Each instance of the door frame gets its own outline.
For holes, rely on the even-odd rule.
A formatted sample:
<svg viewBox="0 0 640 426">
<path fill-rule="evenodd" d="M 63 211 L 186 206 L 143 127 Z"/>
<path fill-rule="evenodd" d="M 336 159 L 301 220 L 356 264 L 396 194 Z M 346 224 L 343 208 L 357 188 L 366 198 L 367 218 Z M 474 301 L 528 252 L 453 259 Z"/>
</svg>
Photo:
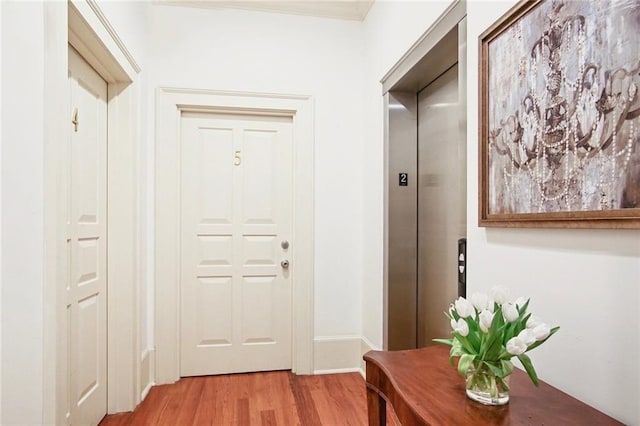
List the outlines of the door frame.
<svg viewBox="0 0 640 426">
<path fill-rule="evenodd" d="M 201 112 L 279 116 L 288 116 L 292 118 L 293 132 L 293 234 L 291 243 L 294 248 L 292 262 L 295 266 L 293 279 L 292 310 L 292 371 L 297 374 L 311 374 L 313 370 L 313 341 L 314 321 L 313 298 L 314 276 L 314 166 L 313 99 L 308 96 L 232 92 L 161 87 L 156 92 L 155 231 L 155 301 L 156 383 L 172 383 L 180 379 L 180 236 L 180 122 L 182 112 Z"/>
<path fill-rule="evenodd" d="M 68 90 L 68 44 L 72 45 L 108 84 L 107 117 L 107 198 L 107 242 L 107 413 L 133 410 L 141 398 L 139 322 L 140 243 L 139 190 L 140 129 L 139 124 L 140 84 L 138 75 L 141 70 L 135 59 L 103 13 L 96 0 L 71 0 L 63 2 L 44 2 L 44 18 L 46 46 L 44 60 L 45 96 L 45 208 L 44 345 L 44 395 L 43 424 L 67 424 L 66 413 L 68 403 L 67 388 L 68 332 L 66 328 L 65 287 L 68 276 L 68 256 L 64 239 L 68 177 L 63 166 L 68 155 L 66 144 L 70 135 L 68 121 L 70 110 Z"/>
</svg>

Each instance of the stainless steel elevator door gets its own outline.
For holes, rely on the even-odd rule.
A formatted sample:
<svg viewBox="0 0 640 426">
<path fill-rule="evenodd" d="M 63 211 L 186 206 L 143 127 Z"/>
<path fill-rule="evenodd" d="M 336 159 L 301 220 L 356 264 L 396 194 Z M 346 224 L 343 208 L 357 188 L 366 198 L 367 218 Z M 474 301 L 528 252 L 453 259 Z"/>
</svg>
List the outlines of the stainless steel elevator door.
<svg viewBox="0 0 640 426">
<path fill-rule="evenodd" d="M 458 66 L 457 63 L 418 93 L 418 239 L 417 332 L 418 348 L 431 344 L 433 338 L 445 338 L 450 336 L 450 325 L 443 313 L 457 296 L 457 269 L 458 265 L 457 240 L 466 235 L 466 139 L 461 130 L 460 109 L 458 87 Z"/>
</svg>

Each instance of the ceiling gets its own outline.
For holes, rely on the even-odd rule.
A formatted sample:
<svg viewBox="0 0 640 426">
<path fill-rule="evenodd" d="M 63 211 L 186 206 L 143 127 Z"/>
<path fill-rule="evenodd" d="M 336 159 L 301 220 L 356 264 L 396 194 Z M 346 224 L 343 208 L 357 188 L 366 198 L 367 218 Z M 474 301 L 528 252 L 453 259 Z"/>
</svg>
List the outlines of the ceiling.
<svg viewBox="0 0 640 426">
<path fill-rule="evenodd" d="M 169 5 L 184 6 L 206 8 L 229 8 L 281 13 L 313 16 L 340 19 L 363 21 L 367 14 L 374 0 L 288 0 L 282 1 L 260 0 L 156 0 L 155 3 Z"/>
</svg>

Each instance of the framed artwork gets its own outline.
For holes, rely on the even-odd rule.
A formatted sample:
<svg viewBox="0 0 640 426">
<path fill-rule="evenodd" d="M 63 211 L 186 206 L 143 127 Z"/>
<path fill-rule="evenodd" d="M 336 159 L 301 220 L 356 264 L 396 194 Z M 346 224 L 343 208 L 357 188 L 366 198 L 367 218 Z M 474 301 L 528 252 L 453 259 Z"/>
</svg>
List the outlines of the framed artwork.
<svg viewBox="0 0 640 426">
<path fill-rule="evenodd" d="M 640 228 L 640 0 L 537 0 L 520 2 L 479 37 L 480 115 L 479 120 L 479 226 L 509 227 Z"/>
</svg>

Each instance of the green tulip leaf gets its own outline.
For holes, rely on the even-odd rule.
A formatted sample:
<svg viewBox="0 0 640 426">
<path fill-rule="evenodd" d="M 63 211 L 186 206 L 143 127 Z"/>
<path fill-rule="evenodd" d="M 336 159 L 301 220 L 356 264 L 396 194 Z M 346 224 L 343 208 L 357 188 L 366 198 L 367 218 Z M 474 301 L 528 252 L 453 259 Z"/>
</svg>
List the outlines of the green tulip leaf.
<svg viewBox="0 0 640 426">
<path fill-rule="evenodd" d="M 497 366 L 492 363 L 485 361 L 484 360 L 484 364 L 498 377 L 502 377 L 501 378 L 506 376 L 505 372 L 502 368 Z"/>
<path fill-rule="evenodd" d="M 459 341 L 462 347 L 466 353 L 470 354 L 474 354 L 475 352 L 473 347 L 467 338 L 463 336 L 456 332 L 453 333 L 455 339 Z"/>
<path fill-rule="evenodd" d="M 467 318 L 466 321 L 469 326 L 469 333 L 467 337 L 469 343 L 473 348 L 472 353 L 479 353 L 481 345 L 481 340 L 479 331 L 478 326 L 476 322 L 470 318 Z"/>
<path fill-rule="evenodd" d="M 454 363 L 454 357 L 463 355 L 465 353 L 462 347 L 459 342 L 460 341 L 454 340 L 450 351 L 449 360 L 450 364 L 453 365 Z"/>
<path fill-rule="evenodd" d="M 500 362 L 501 364 L 502 369 L 504 372 L 505 373 L 504 376 L 505 377 L 509 375 L 513 372 L 514 367 L 512 362 L 511 361 L 502 359 Z"/>
<path fill-rule="evenodd" d="M 476 357 L 476 355 L 472 354 L 464 354 L 460 357 L 458 365 L 458 371 L 461 376 L 465 377 L 469 368 L 472 364 Z"/>
<path fill-rule="evenodd" d="M 528 374 L 532 381 L 536 387 L 539 386 L 539 383 L 537 375 L 532 363 L 529 357 L 525 354 L 522 354 L 517 356 L 520 361 Z"/>
<path fill-rule="evenodd" d="M 527 311 L 530 300 L 531 299 L 527 299 L 527 300 L 523 306 L 518 309 L 521 319 L 522 317 L 526 312 Z"/>
<path fill-rule="evenodd" d="M 502 316 L 501 306 L 495 311 L 493 319 L 488 331 L 484 344 L 480 349 L 479 354 L 483 360 L 492 360 L 497 359 L 496 357 L 502 342 L 502 334 L 501 329 L 504 325 L 504 320 Z"/>
<path fill-rule="evenodd" d="M 499 354 L 501 353 L 503 346 L 502 337 L 503 331 L 499 329 L 497 330 L 493 329 L 493 325 L 489 330 L 489 334 L 484 348 L 484 353 L 482 356 L 482 360 L 495 360 L 499 359 Z"/>
</svg>

